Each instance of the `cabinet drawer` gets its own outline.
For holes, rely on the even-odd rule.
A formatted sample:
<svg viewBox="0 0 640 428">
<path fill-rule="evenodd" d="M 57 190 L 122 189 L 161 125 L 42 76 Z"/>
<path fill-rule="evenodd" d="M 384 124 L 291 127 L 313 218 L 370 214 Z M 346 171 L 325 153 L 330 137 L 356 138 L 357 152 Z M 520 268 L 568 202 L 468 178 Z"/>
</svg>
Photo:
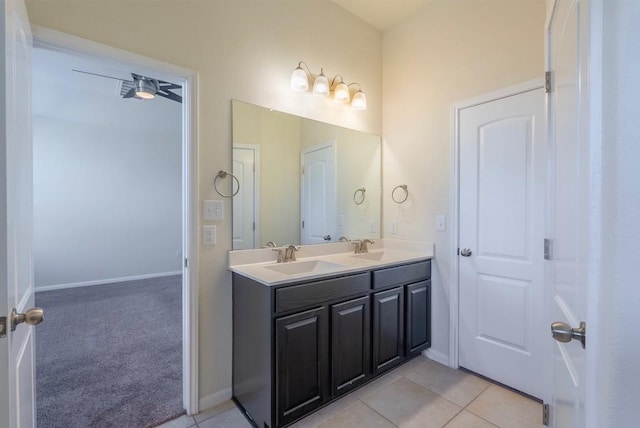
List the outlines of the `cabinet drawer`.
<svg viewBox="0 0 640 428">
<path fill-rule="evenodd" d="M 378 289 L 399 284 L 402 284 L 430 278 L 431 274 L 431 261 L 426 261 L 417 263 L 385 269 L 378 270 L 373 272 L 373 288 Z"/>
<path fill-rule="evenodd" d="M 277 289 L 275 298 L 276 304 L 276 313 L 281 313 L 296 309 L 319 304 L 323 304 L 330 301 L 366 292 L 371 288 L 369 273 L 355 275 L 322 281 L 315 282 Z"/>
</svg>

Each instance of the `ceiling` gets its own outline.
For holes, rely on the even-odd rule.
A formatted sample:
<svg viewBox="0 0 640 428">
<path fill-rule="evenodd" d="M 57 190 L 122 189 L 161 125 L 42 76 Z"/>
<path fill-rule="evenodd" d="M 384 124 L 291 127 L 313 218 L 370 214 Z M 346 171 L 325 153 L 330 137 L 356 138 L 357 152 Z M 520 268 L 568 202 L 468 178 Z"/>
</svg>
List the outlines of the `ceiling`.
<svg viewBox="0 0 640 428">
<path fill-rule="evenodd" d="M 331 0 L 336 4 L 368 23 L 372 25 L 381 31 L 383 31 L 391 27 L 417 12 L 420 8 L 431 0 Z"/>
</svg>

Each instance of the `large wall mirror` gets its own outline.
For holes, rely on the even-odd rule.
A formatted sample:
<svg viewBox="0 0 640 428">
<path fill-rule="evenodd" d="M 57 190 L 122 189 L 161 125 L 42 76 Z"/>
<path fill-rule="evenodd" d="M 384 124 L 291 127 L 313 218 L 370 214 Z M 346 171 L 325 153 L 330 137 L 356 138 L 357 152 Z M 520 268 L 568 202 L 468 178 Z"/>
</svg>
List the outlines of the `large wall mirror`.
<svg viewBox="0 0 640 428">
<path fill-rule="evenodd" d="M 233 130 L 233 173 L 240 187 L 234 186 L 233 209 L 233 250 L 259 248 L 271 241 L 278 245 L 327 243 L 336 242 L 342 237 L 350 239 L 378 238 L 380 234 L 381 202 L 381 138 L 377 136 L 316 121 L 234 100 L 232 104 Z"/>
</svg>

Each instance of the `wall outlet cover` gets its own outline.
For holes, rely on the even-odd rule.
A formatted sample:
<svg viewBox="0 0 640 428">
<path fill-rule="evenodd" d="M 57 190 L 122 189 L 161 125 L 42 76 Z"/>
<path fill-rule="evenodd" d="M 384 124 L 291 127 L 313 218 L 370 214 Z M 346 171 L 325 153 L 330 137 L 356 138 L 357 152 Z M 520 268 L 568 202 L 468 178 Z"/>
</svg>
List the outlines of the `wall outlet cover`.
<svg viewBox="0 0 640 428">
<path fill-rule="evenodd" d="M 203 241 L 203 245 L 216 245 L 216 226 L 214 225 L 206 225 L 204 226 L 203 227 L 203 235 L 202 239 Z"/>
<path fill-rule="evenodd" d="M 436 215 L 436 222 L 435 229 L 438 231 L 445 231 L 446 229 L 446 216 L 444 215 Z"/>
</svg>

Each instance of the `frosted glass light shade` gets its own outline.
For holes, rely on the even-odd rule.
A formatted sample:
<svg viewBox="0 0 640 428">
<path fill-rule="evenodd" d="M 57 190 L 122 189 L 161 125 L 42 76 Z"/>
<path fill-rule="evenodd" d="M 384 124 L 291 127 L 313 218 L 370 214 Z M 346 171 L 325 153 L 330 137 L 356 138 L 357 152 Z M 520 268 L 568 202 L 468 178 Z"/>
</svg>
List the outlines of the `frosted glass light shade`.
<svg viewBox="0 0 640 428">
<path fill-rule="evenodd" d="M 309 86 L 308 78 L 306 73 L 299 65 L 293 72 L 291 77 L 290 84 L 290 89 L 296 92 L 304 92 L 308 90 Z"/>
<path fill-rule="evenodd" d="M 334 101 L 338 103 L 345 103 L 349 102 L 350 98 L 350 94 L 348 86 L 343 82 L 341 82 L 335 87 L 334 94 Z"/>
<path fill-rule="evenodd" d="M 330 86 L 327 77 L 321 72 L 314 81 L 313 88 L 313 94 L 321 96 L 328 96 L 330 91 Z"/>
<path fill-rule="evenodd" d="M 367 104 L 366 95 L 360 90 L 354 94 L 351 104 L 352 109 L 357 110 L 364 110 L 367 108 Z"/>
</svg>

